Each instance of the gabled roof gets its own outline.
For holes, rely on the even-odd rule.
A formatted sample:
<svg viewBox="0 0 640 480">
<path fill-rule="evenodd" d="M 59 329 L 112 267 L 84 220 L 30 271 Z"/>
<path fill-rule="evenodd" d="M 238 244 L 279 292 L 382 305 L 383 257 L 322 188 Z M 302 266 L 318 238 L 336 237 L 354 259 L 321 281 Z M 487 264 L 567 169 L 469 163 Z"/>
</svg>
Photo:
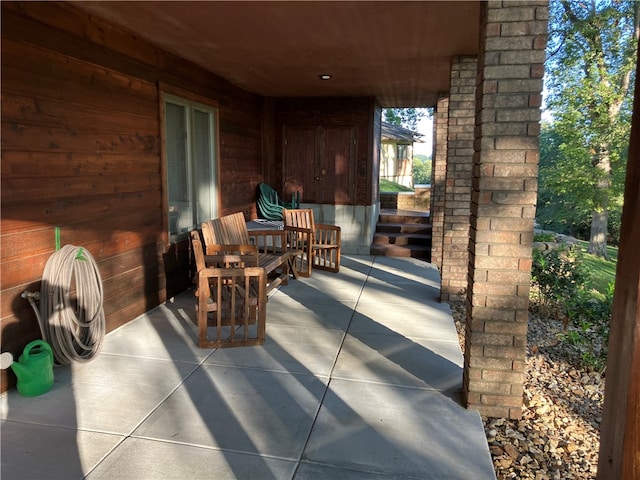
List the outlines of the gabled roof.
<svg viewBox="0 0 640 480">
<path fill-rule="evenodd" d="M 389 123 L 382 122 L 381 131 L 381 136 L 382 140 L 400 140 L 404 141 L 413 142 L 423 143 L 422 139 L 423 135 L 419 133 L 402 127 L 398 125 L 394 125 Z"/>
</svg>

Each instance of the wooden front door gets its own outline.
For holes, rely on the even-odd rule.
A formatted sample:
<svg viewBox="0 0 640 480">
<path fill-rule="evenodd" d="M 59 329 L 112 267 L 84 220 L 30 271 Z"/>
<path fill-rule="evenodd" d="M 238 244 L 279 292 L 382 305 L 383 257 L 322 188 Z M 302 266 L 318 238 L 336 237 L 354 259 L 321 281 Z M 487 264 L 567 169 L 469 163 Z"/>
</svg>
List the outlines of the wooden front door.
<svg viewBox="0 0 640 480">
<path fill-rule="evenodd" d="M 356 130 L 355 126 L 320 126 L 316 127 L 298 126 L 285 126 L 284 149 L 283 153 L 285 198 L 290 198 L 293 193 L 300 192 L 302 201 L 306 203 L 333 204 L 353 204 L 356 154 L 355 150 Z"/>
</svg>

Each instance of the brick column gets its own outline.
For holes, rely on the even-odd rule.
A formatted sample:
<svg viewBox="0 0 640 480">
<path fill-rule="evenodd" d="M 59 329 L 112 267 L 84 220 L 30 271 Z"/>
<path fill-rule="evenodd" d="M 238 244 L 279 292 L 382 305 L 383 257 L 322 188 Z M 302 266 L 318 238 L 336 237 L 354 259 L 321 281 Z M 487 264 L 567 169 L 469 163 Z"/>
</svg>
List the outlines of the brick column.
<svg viewBox="0 0 640 480">
<path fill-rule="evenodd" d="M 463 301 L 466 295 L 468 276 L 469 219 L 471 198 L 475 119 L 475 100 L 477 69 L 477 57 L 456 57 L 452 60 L 449 106 L 444 218 L 443 227 L 443 247 L 441 271 L 441 301 Z"/>
<path fill-rule="evenodd" d="M 445 201 L 445 190 L 447 159 L 447 137 L 449 97 L 440 94 L 434 114 L 433 129 L 432 177 L 431 184 L 430 217 L 432 228 L 432 237 L 431 262 L 440 269 L 442 265 L 443 245 L 443 233 Z"/>
<path fill-rule="evenodd" d="M 537 191 L 538 139 L 549 3 L 545 0 L 529 1 L 499 1 L 491 0 L 481 5 L 481 27 L 476 110 L 476 132 L 470 226 L 469 265 L 469 285 L 467 297 L 467 324 L 463 392 L 468 406 L 487 416 L 517 418 L 521 416 L 528 315 L 528 301 L 534 216 Z"/>
</svg>

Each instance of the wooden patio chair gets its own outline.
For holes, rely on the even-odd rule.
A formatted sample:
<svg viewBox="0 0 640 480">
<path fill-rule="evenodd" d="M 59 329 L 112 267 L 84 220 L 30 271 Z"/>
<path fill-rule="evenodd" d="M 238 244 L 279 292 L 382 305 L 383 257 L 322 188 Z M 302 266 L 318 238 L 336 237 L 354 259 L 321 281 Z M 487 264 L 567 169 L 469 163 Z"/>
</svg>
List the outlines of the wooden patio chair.
<svg viewBox="0 0 640 480">
<path fill-rule="evenodd" d="M 206 221 L 201 224 L 207 254 L 226 252 L 228 245 L 237 249 L 241 247 L 245 252 L 248 247 L 257 247 L 258 266 L 264 268 L 267 276 L 267 293 L 280 285 L 287 285 L 290 272 L 297 278 L 297 271 L 292 266 L 291 258 L 301 253 L 287 249 L 285 230 L 265 229 L 248 231 L 243 213 L 238 212 L 218 218 Z"/>
<path fill-rule="evenodd" d="M 304 253 L 296 258 L 296 269 L 299 275 L 310 277 L 313 268 L 335 272 L 339 272 L 341 251 L 341 227 L 325 224 L 315 224 L 312 209 L 283 209 L 284 227 L 287 236 L 287 241 L 290 249 L 300 250 Z"/>
<path fill-rule="evenodd" d="M 265 342 L 266 320 L 266 277 L 263 268 L 256 267 L 257 255 L 255 248 L 247 253 L 241 250 L 231 253 L 232 246 L 224 245 L 224 252 L 212 255 L 205 255 L 199 233 L 192 230 L 191 240 L 198 276 L 196 293 L 197 301 L 196 307 L 198 330 L 198 347 L 203 348 L 214 348 L 238 346 L 261 345 Z"/>
</svg>

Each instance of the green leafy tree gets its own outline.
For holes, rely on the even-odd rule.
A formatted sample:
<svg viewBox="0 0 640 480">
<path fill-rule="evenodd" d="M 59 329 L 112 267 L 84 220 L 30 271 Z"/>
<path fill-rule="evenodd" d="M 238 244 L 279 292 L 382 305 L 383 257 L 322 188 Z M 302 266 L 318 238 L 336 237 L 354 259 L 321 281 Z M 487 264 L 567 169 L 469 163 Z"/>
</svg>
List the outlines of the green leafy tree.
<svg viewBox="0 0 640 480">
<path fill-rule="evenodd" d="M 552 123 L 543 123 L 540 138 L 540 160 L 537 220 L 544 228 L 571 235 L 584 240 L 590 240 L 592 213 L 599 197 L 594 195 L 594 189 L 592 157 L 586 147 L 582 145 L 579 130 L 566 121 Z M 619 161 L 613 164 L 611 185 L 608 191 L 608 241 L 616 245 L 619 237 L 623 198 L 624 176 L 624 161 Z"/>
<path fill-rule="evenodd" d="M 539 189 L 538 193 L 537 220 L 544 228 L 584 239 L 589 239 L 591 213 L 593 209 L 592 198 L 590 157 L 582 148 L 576 148 L 574 139 L 565 137 L 557 123 L 546 123 L 542 124 L 540 140 Z M 570 136 L 576 136 L 575 129 L 571 128 L 565 132 Z"/>
<path fill-rule="evenodd" d="M 413 185 L 424 184 L 431 184 L 432 168 L 432 163 L 431 158 L 424 155 L 415 155 L 413 158 Z"/>
<path fill-rule="evenodd" d="M 550 4 L 550 24 L 546 73 L 547 88 L 550 93 L 547 102 L 553 116 L 553 139 L 555 146 L 553 165 L 547 165 L 547 181 L 551 180 L 550 190 L 559 198 L 574 197 L 569 203 L 576 209 L 590 207 L 589 252 L 606 258 L 609 212 L 616 204 L 626 161 L 626 152 L 630 129 L 630 119 L 637 43 L 639 34 L 640 2 L 633 0 L 552 0 Z"/>
<path fill-rule="evenodd" d="M 429 114 L 427 109 L 421 108 L 387 108 L 383 110 L 383 120 L 388 123 L 401 126 L 414 131 L 418 128 L 418 124 L 421 119 Z"/>
</svg>

